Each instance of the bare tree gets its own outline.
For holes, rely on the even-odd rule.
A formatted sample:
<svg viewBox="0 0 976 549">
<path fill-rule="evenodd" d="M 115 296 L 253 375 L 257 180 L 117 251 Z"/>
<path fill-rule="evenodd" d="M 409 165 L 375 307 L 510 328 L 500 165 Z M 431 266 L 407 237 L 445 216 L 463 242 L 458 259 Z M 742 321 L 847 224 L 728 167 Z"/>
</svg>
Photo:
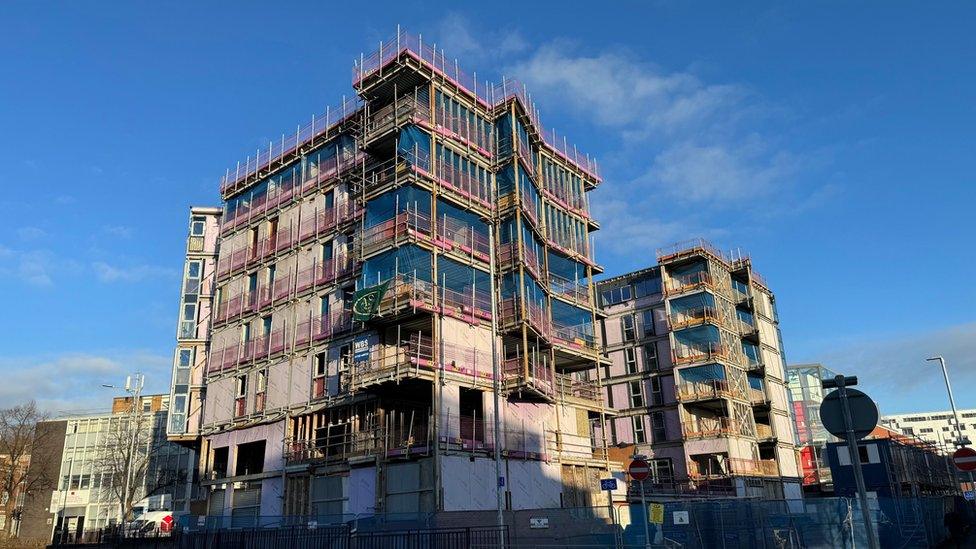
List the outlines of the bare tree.
<svg viewBox="0 0 976 549">
<path fill-rule="evenodd" d="M 164 493 L 175 486 L 180 479 L 179 469 L 171 460 L 172 455 L 164 448 L 170 444 L 166 439 L 163 421 L 157 419 L 154 413 L 135 411 L 114 420 L 118 422 L 106 434 L 106 441 L 94 461 L 95 470 L 102 473 L 102 485 L 108 487 L 121 509 L 123 523 L 133 520 L 133 507 L 144 498 Z"/>
<path fill-rule="evenodd" d="M 45 459 L 53 459 L 51 455 L 42 452 L 37 454 L 33 453 L 34 447 L 44 447 L 43 435 L 38 431 L 37 424 L 49 418 L 45 413 L 39 411 L 34 400 L 24 404 L 0 410 L 0 503 L 8 519 L 0 531 L 0 535 L 10 537 L 13 519 L 18 513 L 18 502 L 29 496 L 50 481 L 46 468 L 38 465 Z"/>
</svg>

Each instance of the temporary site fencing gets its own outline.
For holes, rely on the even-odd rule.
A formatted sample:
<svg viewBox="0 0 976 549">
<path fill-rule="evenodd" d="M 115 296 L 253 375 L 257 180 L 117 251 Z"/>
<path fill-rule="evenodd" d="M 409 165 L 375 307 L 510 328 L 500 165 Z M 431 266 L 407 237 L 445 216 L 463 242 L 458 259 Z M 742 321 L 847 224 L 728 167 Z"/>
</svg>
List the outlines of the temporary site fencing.
<svg viewBox="0 0 976 549">
<path fill-rule="evenodd" d="M 669 547 L 741 549 L 867 547 L 867 540 L 857 501 L 846 498 L 820 498 L 816 499 L 768 501 L 740 499 L 650 502 L 645 509 L 639 503 L 616 507 L 613 513 L 606 507 L 520 510 L 503 512 L 504 527 L 497 529 L 495 511 L 463 511 L 413 514 L 318 516 L 298 517 L 182 516 L 171 543 L 181 549 L 202 549 L 216 547 L 255 549 L 286 547 L 383 548 L 471 548 L 612 547 L 618 548 Z M 872 499 L 871 508 L 881 547 L 904 548 L 933 547 L 946 537 L 942 519 L 954 506 L 953 498 L 882 499 Z M 643 521 L 647 521 L 650 543 L 645 542 Z"/>
<path fill-rule="evenodd" d="M 93 547 L 149 547 L 183 549 L 231 548 L 236 549 L 317 548 L 352 549 L 446 549 L 507 547 L 517 549 L 561 547 L 634 549 L 646 547 L 748 549 L 867 547 L 868 543 L 857 500 L 841 498 L 772 501 L 741 499 L 682 501 L 655 501 L 651 497 L 646 508 L 638 504 L 617 506 L 612 513 L 608 507 L 539 509 L 503 512 L 504 526 L 497 527 L 495 511 L 462 511 L 412 514 L 296 516 L 182 516 L 171 535 L 158 534 L 132 539 L 119 532 L 95 532 L 88 535 L 55 539 L 55 545 L 85 545 Z M 871 512 L 881 548 L 932 548 L 945 539 L 944 515 L 961 504 L 949 497 L 872 499 Z M 973 516 L 971 504 L 963 504 L 962 513 L 971 520 Z M 650 540 L 645 542 L 645 521 Z"/>
</svg>

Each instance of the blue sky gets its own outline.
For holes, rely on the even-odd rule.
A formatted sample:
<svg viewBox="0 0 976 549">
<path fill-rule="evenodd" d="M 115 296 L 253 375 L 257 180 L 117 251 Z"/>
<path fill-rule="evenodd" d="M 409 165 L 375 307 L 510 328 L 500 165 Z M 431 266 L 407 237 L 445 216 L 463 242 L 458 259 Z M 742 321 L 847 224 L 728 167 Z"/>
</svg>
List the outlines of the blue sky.
<svg viewBox="0 0 976 549">
<path fill-rule="evenodd" d="M 179 279 L 189 205 L 216 205 L 218 177 L 242 158 L 349 94 L 352 60 L 393 34 L 398 23 L 442 48 L 482 78 L 516 77 L 528 84 L 546 123 L 601 160 L 606 182 L 591 198 L 602 227 L 596 242 L 597 257 L 610 275 L 649 265 L 658 246 L 698 235 L 748 252 L 777 293 L 789 361 L 818 361 L 859 376 L 887 413 L 944 408 L 947 402 L 937 370 L 922 359 L 942 352 L 952 368 L 959 404 L 976 408 L 976 305 L 973 213 L 976 110 L 976 46 L 970 34 L 976 13 L 971 6 L 763 3 L 491 3 L 480 5 L 398 2 L 342 4 L 234 2 L 212 3 L 131 2 L 107 4 L 13 2 L 5 4 L 0 49 L 0 189 L 0 292 L 11 305 L 0 319 L 4 345 L 0 406 L 33 397 L 52 410 L 104 407 L 103 382 L 116 382 L 136 368 L 146 372 L 150 389 L 166 388 L 174 343 Z"/>
</svg>

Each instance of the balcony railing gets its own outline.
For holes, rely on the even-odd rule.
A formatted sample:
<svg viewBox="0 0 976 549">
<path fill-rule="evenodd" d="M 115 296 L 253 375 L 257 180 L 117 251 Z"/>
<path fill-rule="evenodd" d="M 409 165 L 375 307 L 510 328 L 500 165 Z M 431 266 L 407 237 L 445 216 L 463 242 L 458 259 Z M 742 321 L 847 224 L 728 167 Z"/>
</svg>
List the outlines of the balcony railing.
<svg viewBox="0 0 976 549">
<path fill-rule="evenodd" d="M 493 379 L 493 367 L 490 353 L 468 347 L 445 342 L 434 346 L 429 336 L 415 333 L 398 345 L 387 345 L 379 347 L 371 352 L 368 359 L 352 362 L 344 374 L 344 384 L 354 390 L 381 383 L 409 378 L 430 379 L 442 374 L 455 379 L 490 387 Z M 442 353 L 443 357 L 439 365 L 435 357 Z"/>
<path fill-rule="evenodd" d="M 326 113 L 317 117 L 313 116 L 310 123 L 300 127 L 294 135 L 287 136 L 283 135 L 279 143 L 270 142 L 267 148 L 258 151 L 253 159 L 249 157 L 243 166 L 239 165 L 233 170 L 228 170 L 226 174 L 221 180 L 220 189 L 222 194 L 228 192 L 247 178 L 258 173 L 267 168 L 272 167 L 275 162 L 280 162 L 283 158 L 296 152 L 300 146 L 318 137 L 326 134 L 337 125 L 355 116 L 360 112 L 361 104 L 358 98 L 353 98 L 342 102 L 339 106 L 327 108 Z"/>
<path fill-rule="evenodd" d="M 703 463 L 693 460 L 688 462 L 689 476 L 694 479 L 717 478 L 736 476 L 768 476 L 772 477 L 779 476 L 779 470 L 776 460 L 770 459 L 721 458 L 723 459 Z"/>
<path fill-rule="evenodd" d="M 398 246 L 401 242 L 419 240 L 431 242 L 431 225 L 429 215 L 415 210 L 401 212 L 389 219 L 362 230 L 361 245 L 363 257 L 385 248 Z"/>
<path fill-rule="evenodd" d="M 543 264 L 540 259 L 539 255 L 534 249 L 520 244 L 516 241 L 515 241 L 498 246 L 498 257 L 499 263 L 502 268 L 513 268 L 521 264 L 539 281 L 545 280 L 545 269 Z M 519 250 L 522 250 L 522 256 L 519 255 Z"/>
<path fill-rule="evenodd" d="M 726 436 L 738 436 L 751 434 L 747 426 L 743 425 L 740 421 L 727 417 L 716 417 L 712 418 L 698 418 L 691 420 L 682 422 L 682 431 L 685 438 L 708 438 Z"/>
<path fill-rule="evenodd" d="M 749 389 L 749 399 L 752 404 L 764 404 L 769 400 L 764 389 L 758 389 L 751 387 Z"/>
<path fill-rule="evenodd" d="M 701 238 L 696 238 L 675 243 L 657 250 L 657 259 L 659 263 L 675 258 L 679 256 L 692 255 L 696 253 L 703 253 L 712 255 L 727 264 L 731 265 L 731 260 L 728 255 L 706 240 Z"/>
<path fill-rule="evenodd" d="M 670 276 L 665 285 L 665 291 L 666 295 L 674 295 L 702 288 L 713 288 L 714 284 L 713 279 L 710 273 L 706 271 L 697 271 L 695 272 Z"/>
<path fill-rule="evenodd" d="M 686 402 L 701 400 L 710 400 L 725 397 L 742 397 L 741 391 L 727 380 L 709 380 L 711 381 L 693 382 L 683 382 L 678 385 L 677 390 L 677 397 L 679 401 Z"/>
<path fill-rule="evenodd" d="M 364 141 L 369 142 L 377 136 L 393 129 L 412 122 L 422 124 L 429 127 L 431 119 L 429 105 L 422 102 L 416 97 L 411 95 L 404 95 L 397 98 L 392 102 L 370 113 L 366 121 L 366 126 L 364 130 Z"/>
<path fill-rule="evenodd" d="M 556 155 L 599 182 L 600 176 L 596 161 L 580 153 L 553 130 L 545 130 L 524 85 L 514 80 L 506 78 L 494 85 L 483 83 L 459 68 L 457 63 L 448 59 L 443 53 L 417 36 L 401 31 L 391 39 L 380 43 L 379 48 L 357 61 L 353 69 L 353 86 L 359 89 L 367 78 L 375 74 L 381 74 L 387 65 L 403 58 L 410 57 L 426 65 L 446 79 L 466 91 L 485 108 L 492 108 L 513 99 L 519 102 L 548 149 Z"/>
<path fill-rule="evenodd" d="M 457 169 L 452 165 L 442 160 L 437 166 L 437 179 L 443 188 L 455 193 L 465 201 L 469 201 L 482 208 L 489 210 L 494 210 L 494 205 L 490 198 L 489 189 L 486 181 L 479 180 L 473 173 Z"/>
<path fill-rule="evenodd" d="M 501 324 L 507 327 L 520 325 L 523 320 L 538 333 L 548 340 L 552 338 L 552 324 L 546 311 L 537 303 L 527 300 L 525 306 L 519 297 L 512 297 L 502 301 L 499 308 L 501 319 Z"/>
<path fill-rule="evenodd" d="M 719 359 L 727 359 L 731 356 L 729 347 L 719 342 L 702 342 L 688 343 L 679 341 L 673 350 L 672 354 L 672 358 L 675 365 L 680 365 L 703 361 L 707 361 Z"/>
<path fill-rule="evenodd" d="M 235 211 L 226 213 L 221 222 L 221 234 L 225 235 L 240 227 L 246 226 L 266 215 L 271 215 L 278 207 L 290 204 L 294 198 L 302 196 L 332 183 L 334 179 L 354 168 L 360 166 L 365 158 L 364 154 L 341 151 L 337 156 L 324 159 L 317 163 L 310 163 L 305 167 L 304 174 L 282 182 L 279 186 L 269 189 L 267 194 L 248 203 L 239 205 Z"/>
<path fill-rule="evenodd" d="M 590 331 L 592 327 L 588 325 L 568 326 L 564 326 L 554 321 L 552 324 L 552 340 L 556 343 L 593 352 L 598 352 L 599 350 L 595 337 Z"/>
<path fill-rule="evenodd" d="M 715 307 L 709 306 L 701 306 L 670 313 L 669 320 L 670 326 L 673 331 L 680 330 L 689 327 L 696 326 L 707 323 L 718 325 L 723 325 L 719 312 Z"/>
<path fill-rule="evenodd" d="M 487 123 L 480 126 L 476 124 L 472 125 L 469 117 L 457 117 L 442 107 L 436 109 L 438 132 L 453 137 L 474 147 L 480 153 L 487 157 L 491 157 L 492 141 L 491 125 Z"/>
<path fill-rule="evenodd" d="M 505 386 L 507 390 L 517 391 L 523 388 L 531 389 L 546 397 L 554 397 L 556 393 L 556 385 L 553 379 L 553 375 L 548 365 L 538 360 L 531 354 L 528 358 L 528 375 L 526 375 L 522 356 L 503 360 L 503 370 Z"/>
<path fill-rule="evenodd" d="M 597 381 L 593 380 L 585 380 L 575 379 L 568 375 L 560 374 L 556 374 L 556 382 L 557 394 L 561 399 L 594 408 L 603 408 L 603 395 Z"/>
<path fill-rule="evenodd" d="M 549 271 L 549 282 L 550 288 L 554 294 L 570 300 L 578 304 L 583 305 L 588 307 L 590 303 L 589 285 L 582 281 L 576 280 L 576 281 L 563 278 Z"/>
</svg>

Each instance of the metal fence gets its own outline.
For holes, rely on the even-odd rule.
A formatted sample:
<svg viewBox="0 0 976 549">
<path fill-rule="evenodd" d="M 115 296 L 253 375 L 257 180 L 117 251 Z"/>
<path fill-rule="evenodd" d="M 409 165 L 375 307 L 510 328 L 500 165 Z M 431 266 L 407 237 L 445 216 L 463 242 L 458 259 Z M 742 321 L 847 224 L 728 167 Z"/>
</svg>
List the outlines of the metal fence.
<svg viewBox="0 0 976 549">
<path fill-rule="evenodd" d="M 868 543 L 857 500 L 842 498 L 827 498 L 776 501 L 749 499 L 658 501 L 649 496 L 647 508 L 637 504 L 616 506 L 612 512 L 606 507 L 542 509 L 504 511 L 504 527 L 497 528 L 495 511 L 450 511 L 446 512 L 374 515 L 280 516 L 182 516 L 170 538 L 133 540 L 107 538 L 82 540 L 99 547 L 171 547 L 175 549 L 231 548 L 236 549 L 321 548 L 348 549 L 495 548 L 612 547 L 622 549 L 661 547 L 743 549 L 816 548 L 866 547 Z M 880 499 L 872 500 L 871 511 L 881 547 L 906 548 L 934 547 L 947 537 L 943 522 L 946 513 L 955 509 L 972 521 L 974 517 L 972 506 L 949 497 Z M 645 524 L 650 540 L 645 539 Z"/>
</svg>

